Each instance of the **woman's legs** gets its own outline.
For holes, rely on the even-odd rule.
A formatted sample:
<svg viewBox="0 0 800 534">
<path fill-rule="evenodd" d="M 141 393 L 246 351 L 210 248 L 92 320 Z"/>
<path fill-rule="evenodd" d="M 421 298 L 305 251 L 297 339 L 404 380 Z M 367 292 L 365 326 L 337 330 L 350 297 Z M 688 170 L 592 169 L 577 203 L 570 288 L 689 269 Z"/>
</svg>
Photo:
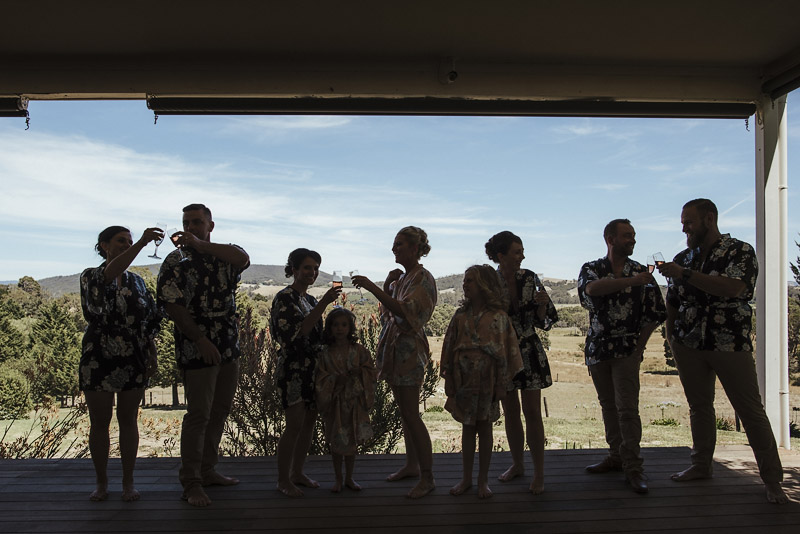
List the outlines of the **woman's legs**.
<svg viewBox="0 0 800 534">
<path fill-rule="evenodd" d="M 544 490 L 544 455 L 545 437 L 541 409 L 541 394 L 540 390 L 525 390 L 521 392 L 522 400 L 522 409 L 525 416 L 526 424 L 526 429 L 528 436 L 528 445 L 530 449 L 534 468 L 534 476 L 529 489 L 533 494 L 541 494 Z"/>
<path fill-rule="evenodd" d="M 478 498 L 489 498 L 493 495 L 488 485 L 488 475 L 491 458 L 493 442 L 492 431 L 492 422 L 487 419 L 482 421 L 478 421 L 476 426 L 479 439 L 479 463 L 478 486 Z M 473 453 L 474 451 L 474 434 L 473 436 Z"/>
<path fill-rule="evenodd" d="M 291 480 L 296 485 L 302 485 L 311 488 L 318 488 L 320 483 L 309 478 L 303 471 L 305 461 L 313 439 L 317 416 L 316 410 L 306 410 L 301 428 L 293 453 L 291 468 Z"/>
<path fill-rule="evenodd" d="M 285 410 L 286 422 L 284 430 L 278 442 L 277 451 L 278 478 L 277 489 L 289 497 L 300 497 L 304 494 L 300 489 L 295 486 L 290 475 L 293 465 L 294 456 L 305 421 L 307 413 L 306 406 L 302 402 L 292 405 Z"/>
<path fill-rule="evenodd" d="M 404 466 L 396 472 L 389 475 L 386 480 L 390 482 L 398 481 L 410 477 L 418 477 L 420 472 L 419 464 L 412 440 L 410 438 L 410 432 L 407 427 L 405 419 L 401 417 L 403 429 L 403 437 L 406 450 L 406 460 Z"/>
<path fill-rule="evenodd" d="M 419 386 L 392 386 L 392 390 L 403 421 L 406 441 L 410 443 L 420 470 L 420 481 L 407 495 L 411 498 L 420 498 L 431 492 L 436 487 L 432 472 L 432 447 L 428 431 L 419 414 Z M 407 465 L 413 460 L 408 456 Z"/>
<path fill-rule="evenodd" d="M 461 495 L 472 486 L 472 475 L 474 463 L 474 459 L 476 444 L 476 427 L 473 425 L 462 425 L 462 457 L 463 471 L 462 480 L 450 489 L 450 495 Z"/>
<path fill-rule="evenodd" d="M 508 392 L 502 403 L 504 413 L 506 434 L 512 458 L 512 465 L 501 475 L 497 478 L 502 482 L 508 482 L 519 476 L 524 474 L 524 432 L 521 417 L 520 404 L 519 397 L 516 390 Z"/>
<path fill-rule="evenodd" d="M 107 466 L 110 446 L 109 435 L 109 427 L 113 412 L 113 393 L 98 391 L 84 391 L 89 414 L 90 422 L 89 447 L 96 474 L 96 490 L 90 494 L 90 500 L 97 501 L 105 500 L 108 496 L 108 485 Z"/>
<path fill-rule="evenodd" d="M 123 475 L 122 482 L 123 491 L 122 496 L 123 501 L 131 501 L 139 499 L 139 492 L 135 489 L 133 475 L 138 449 L 139 438 L 138 421 L 139 405 L 142 399 L 143 388 L 118 392 L 117 418 L 119 429 L 119 441 Z"/>
</svg>

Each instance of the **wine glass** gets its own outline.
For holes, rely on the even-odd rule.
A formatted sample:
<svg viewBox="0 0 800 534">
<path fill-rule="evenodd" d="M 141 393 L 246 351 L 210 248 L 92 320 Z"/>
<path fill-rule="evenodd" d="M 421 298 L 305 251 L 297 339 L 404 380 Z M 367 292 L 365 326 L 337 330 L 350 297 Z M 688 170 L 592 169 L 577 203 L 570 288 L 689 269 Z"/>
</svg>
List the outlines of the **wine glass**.
<svg viewBox="0 0 800 534">
<path fill-rule="evenodd" d="M 662 253 L 661 252 L 657 252 L 653 254 L 653 258 L 656 266 L 659 266 L 665 263 L 665 259 Z"/>
<path fill-rule="evenodd" d="M 352 270 L 348 272 L 352 282 L 352 280 L 353 276 L 357 276 L 360 274 L 358 270 Z M 358 302 L 365 302 L 365 299 L 362 292 L 361 288 L 358 288 L 360 296 L 360 298 Z"/>
<path fill-rule="evenodd" d="M 648 272 L 652 274 L 655 270 L 655 262 L 654 257 L 653 255 L 649 255 L 648 257 L 647 255 L 647 264 Z"/>
<path fill-rule="evenodd" d="M 173 244 L 178 250 L 181 258 L 179 261 L 184 261 L 188 259 L 178 242 L 179 236 L 175 235 L 180 231 L 176 228 L 171 228 L 166 232 L 170 237 L 170 239 Z"/>
<path fill-rule="evenodd" d="M 147 256 L 154 259 L 162 260 L 162 258 L 157 255 L 157 251 L 159 246 L 163 242 L 164 236 L 155 240 L 154 241 L 155 247 L 154 254 Z M 166 229 L 166 225 L 161 222 L 156 223 L 156 227 L 163 231 Z"/>
<path fill-rule="evenodd" d="M 338 270 L 333 270 L 332 284 L 333 288 L 342 288 L 343 284 L 342 271 Z M 338 301 L 338 297 L 335 306 L 339 308 Z"/>
</svg>

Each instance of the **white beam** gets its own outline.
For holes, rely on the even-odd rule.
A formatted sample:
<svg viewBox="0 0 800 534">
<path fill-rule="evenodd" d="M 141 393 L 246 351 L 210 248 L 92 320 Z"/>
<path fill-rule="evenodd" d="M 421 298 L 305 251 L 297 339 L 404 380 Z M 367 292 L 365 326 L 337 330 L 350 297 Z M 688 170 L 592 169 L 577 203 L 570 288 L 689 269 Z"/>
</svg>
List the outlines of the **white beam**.
<svg viewBox="0 0 800 534">
<path fill-rule="evenodd" d="M 759 264 L 759 274 L 756 293 L 757 314 L 756 362 L 761 396 L 779 446 L 790 449 L 789 428 L 788 326 L 787 268 L 788 264 L 787 237 L 787 124 L 786 95 L 775 100 L 765 98 L 758 102 L 756 138 L 756 219 L 757 233 L 756 246 Z"/>
</svg>

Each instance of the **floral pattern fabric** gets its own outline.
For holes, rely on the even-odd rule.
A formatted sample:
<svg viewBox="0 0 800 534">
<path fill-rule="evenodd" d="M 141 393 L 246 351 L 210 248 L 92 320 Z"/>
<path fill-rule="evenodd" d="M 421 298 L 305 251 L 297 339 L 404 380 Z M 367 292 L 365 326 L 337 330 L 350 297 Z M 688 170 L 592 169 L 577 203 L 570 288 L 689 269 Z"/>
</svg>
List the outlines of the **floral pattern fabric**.
<svg viewBox="0 0 800 534">
<path fill-rule="evenodd" d="M 88 323 L 82 342 L 82 354 L 79 365 L 79 384 L 82 391 L 97 391 L 116 392 L 147 387 L 146 368 L 148 356 L 148 343 L 158 334 L 161 317 L 157 310 L 155 302 L 140 276 L 126 271 L 122 273 L 120 285 L 116 279 L 107 284 L 104 279 L 105 263 L 98 267 L 86 269 L 80 276 L 81 302 L 83 314 Z"/>
<path fill-rule="evenodd" d="M 512 378 L 524 368 L 518 340 L 508 315 L 500 310 L 487 310 L 474 317 L 470 309 L 458 308 L 448 327 L 443 346 L 440 371 L 449 392 L 445 407 L 456 420 L 466 425 L 474 425 L 479 421 L 495 421 L 500 417 L 499 403 L 496 398 L 498 392 L 514 389 Z"/>
<path fill-rule="evenodd" d="M 586 286 L 593 281 L 614 277 L 612 265 L 606 256 L 583 265 L 578 278 L 578 293 L 581 305 L 589 311 L 589 327 L 585 344 L 585 361 L 588 366 L 604 361 L 630 356 L 636 346 L 643 325 L 654 322 L 661 323 L 666 319 L 666 309 L 660 289 L 656 286 L 641 286 L 629 287 L 611 294 L 592 297 L 586 294 Z M 628 258 L 623 266 L 622 277 L 632 277 L 642 272 L 647 272 L 647 267 Z"/>
<path fill-rule="evenodd" d="M 181 306 L 187 309 L 190 315 L 201 331 L 217 348 L 221 356 L 221 364 L 225 364 L 237 359 L 240 354 L 235 294 L 242 271 L 247 267 L 239 268 L 210 254 L 202 254 L 192 249 L 183 249 L 187 259 L 181 262 L 180 251 L 175 250 L 166 257 L 159 272 L 157 287 L 157 297 L 159 306 L 163 307 L 167 303 Z M 174 332 L 176 359 L 179 369 L 190 370 L 213 366 L 204 362 L 195 343 L 184 335 L 176 325 Z"/>
<path fill-rule="evenodd" d="M 751 339 L 752 321 L 752 310 L 749 302 L 753 298 L 758 271 L 758 265 L 755 250 L 748 243 L 732 238 L 727 234 L 723 234 L 710 250 L 706 259 L 702 262 L 699 249 L 687 249 L 675 256 L 674 262 L 684 267 L 713 276 L 722 276 L 740 280 L 746 284 L 746 290 L 738 297 L 720 297 L 709 294 L 679 278 L 671 278 L 666 301 L 679 312 L 672 334 L 684 345 L 697 350 L 732 351 L 754 351 Z"/>
<path fill-rule="evenodd" d="M 433 313 L 437 300 L 438 293 L 433 276 L 421 265 L 402 275 L 396 282 L 391 296 L 397 300 L 405 315 L 404 319 L 386 310 L 382 316 L 383 327 L 376 351 L 376 361 L 380 379 L 386 380 L 389 384 L 399 386 L 421 386 L 424 380 L 425 369 L 429 361 L 430 353 L 428 341 L 423 329 Z"/>
<path fill-rule="evenodd" d="M 377 371 L 368 350 L 360 344 L 352 344 L 344 355 L 334 352 L 329 346 L 323 345 L 317 362 L 315 378 L 316 394 L 316 403 L 323 420 L 326 438 L 332 453 L 348 456 L 356 454 L 358 446 L 368 441 L 374 435 L 370 422 L 369 413 L 374 403 L 377 383 Z"/>
<path fill-rule="evenodd" d="M 284 409 L 303 401 L 307 407 L 313 407 L 315 399 L 314 388 L 314 374 L 322 339 L 323 323 L 321 317 L 308 335 L 302 336 L 300 332 L 304 319 L 317 304 L 317 300 L 309 294 L 303 295 L 289 285 L 276 294 L 271 307 L 270 326 L 271 333 L 278 346 L 277 385 Z"/>
<path fill-rule="evenodd" d="M 524 368 L 513 379 L 514 389 L 523 390 L 539 390 L 549 387 L 552 383 L 551 371 L 545 350 L 535 329 L 549 330 L 558 319 L 558 315 L 552 300 L 548 301 L 544 319 L 540 318 L 537 312 L 539 306 L 534 299 L 534 295 L 538 287 L 543 287 L 539 278 L 533 271 L 522 269 L 515 274 L 517 297 L 517 305 L 516 309 L 509 307 L 508 314 L 518 339 Z M 508 287 L 498 268 L 498 273 L 503 291 L 511 304 Z"/>
</svg>

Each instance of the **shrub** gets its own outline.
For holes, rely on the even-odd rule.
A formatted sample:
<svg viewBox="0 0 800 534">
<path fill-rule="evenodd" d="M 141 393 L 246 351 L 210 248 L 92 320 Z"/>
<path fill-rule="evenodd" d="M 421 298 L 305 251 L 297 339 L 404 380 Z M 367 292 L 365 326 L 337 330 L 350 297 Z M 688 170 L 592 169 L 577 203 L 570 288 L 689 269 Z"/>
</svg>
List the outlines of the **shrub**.
<svg viewBox="0 0 800 534">
<path fill-rule="evenodd" d="M 33 409 L 33 405 L 30 394 L 30 385 L 27 379 L 22 373 L 17 370 L 4 365 L 0 370 L 0 419 L 14 419 L 27 418 L 27 414 Z"/>
<path fill-rule="evenodd" d="M 47 403 L 37 409 L 30 426 L 24 433 L 12 441 L 5 441 L 11 426 L 7 426 L 0 437 L 0 458 L 9 459 L 38 458 L 85 458 L 88 453 L 88 447 L 86 441 L 88 430 L 75 432 L 80 424 L 84 421 L 87 410 L 85 404 L 81 403 L 70 409 L 65 416 L 61 417 L 58 408 L 51 403 Z M 71 433 L 75 435 L 70 442 L 66 441 Z M 34 438 L 34 429 L 38 430 L 38 434 Z"/>
<path fill-rule="evenodd" d="M 722 417 L 716 417 L 716 426 L 717 430 L 730 431 L 735 431 L 735 424 L 730 419 Z"/>
<path fill-rule="evenodd" d="M 663 426 L 676 427 L 680 426 L 680 422 L 675 419 L 670 417 L 665 417 L 667 418 L 663 418 L 652 420 L 650 424 L 656 426 Z"/>
</svg>

